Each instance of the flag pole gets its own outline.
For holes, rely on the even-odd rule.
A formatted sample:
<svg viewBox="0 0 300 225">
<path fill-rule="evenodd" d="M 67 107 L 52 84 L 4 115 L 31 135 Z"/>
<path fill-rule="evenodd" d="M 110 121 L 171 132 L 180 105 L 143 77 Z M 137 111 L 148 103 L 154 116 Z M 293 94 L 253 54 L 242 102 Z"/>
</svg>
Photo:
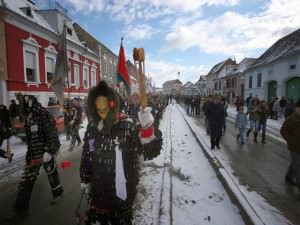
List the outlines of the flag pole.
<svg viewBox="0 0 300 225">
<path fill-rule="evenodd" d="M 117 87 L 117 78 L 119 65 L 120 61 L 119 56 L 118 59 L 117 68 L 115 74 L 114 86 Z M 120 47 L 121 48 L 123 40 L 123 35 L 121 38 L 121 42 Z M 120 87 L 118 87 L 118 92 L 120 95 L 119 91 L 120 93 Z"/>
<path fill-rule="evenodd" d="M 69 102 L 70 100 L 70 87 L 69 80 L 68 67 L 67 63 L 68 65 L 68 61 L 67 46 L 67 36 L 66 32 L 67 34 L 66 29 L 66 20 L 64 20 L 63 30 L 64 34 L 64 38 L 65 42 L 64 41 L 65 45 L 64 43 L 65 60 L 64 67 L 65 70 L 63 71 L 67 71 L 67 75 L 66 73 L 67 79 L 67 84 L 68 96 Z"/>
</svg>

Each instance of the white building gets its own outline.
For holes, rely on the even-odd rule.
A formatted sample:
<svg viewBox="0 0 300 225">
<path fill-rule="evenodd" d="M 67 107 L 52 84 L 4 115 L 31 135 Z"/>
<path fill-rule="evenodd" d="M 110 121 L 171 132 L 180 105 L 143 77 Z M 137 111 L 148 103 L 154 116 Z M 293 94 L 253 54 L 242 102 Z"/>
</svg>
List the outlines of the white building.
<svg viewBox="0 0 300 225">
<path fill-rule="evenodd" d="M 292 98 L 295 100 L 300 98 L 300 29 L 295 31 L 280 39 L 261 55 L 250 68 L 246 71 L 245 78 L 245 96 L 248 96 L 251 92 L 253 96 L 257 95 L 260 99 L 264 99 L 269 101 L 274 97 L 279 97 L 284 96 L 287 98 Z"/>
</svg>

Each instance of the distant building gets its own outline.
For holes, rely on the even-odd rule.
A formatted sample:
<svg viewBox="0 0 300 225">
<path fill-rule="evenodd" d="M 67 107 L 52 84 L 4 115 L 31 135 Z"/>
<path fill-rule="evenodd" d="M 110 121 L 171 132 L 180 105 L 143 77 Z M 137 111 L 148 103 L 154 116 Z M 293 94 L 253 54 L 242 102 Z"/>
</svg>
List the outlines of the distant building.
<svg viewBox="0 0 300 225">
<path fill-rule="evenodd" d="M 204 75 L 200 75 L 200 77 L 198 81 L 194 84 L 194 86 L 196 90 L 196 94 L 201 96 L 202 97 L 206 97 L 207 92 L 206 83 L 206 76 Z"/>
<path fill-rule="evenodd" d="M 232 70 L 235 65 L 236 67 L 236 62 L 230 58 L 228 58 L 228 59 L 217 64 L 213 66 L 213 67 L 209 72 L 206 77 L 206 90 L 207 95 L 214 94 L 222 95 L 224 94 L 225 80 L 226 75 Z"/>
<path fill-rule="evenodd" d="M 183 85 L 180 89 L 180 95 L 185 96 L 193 96 L 195 94 L 194 91 L 193 86 L 195 85 L 191 82 L 189 81 Z"/>
<path fill-rule="evenodd" d="M 251 58 L 244 58 L 239 64 L 234 66 L 232 70 L 229 72 L 225 78 L 225 83 L 224 96 L 231 102 L 238 96 L 244 99 L 244 90 L 245 72 L 255 61 L 257 59 Z"/>
<path fill-rule="evenodd" d="M 246 72 L 245 77 L 245 96 L 248 96 L 251 92 L 253 96 L 257 95 L 259 98 L 271 101 L 272 97 L 279 97 L 284 96 L 287 98 L 300 99 L 300 29 L 299 29 L 291 33 L 280 39 L 264 52 Z"/>
<path fill-rule="evenodd" d="M 178 95 L 181 87 L 182 86 L 182 82 L 178 79 L 174 80 L 171 80 L 167 81 L 162 85 L 163 87 L 163 94 L 168 95 L 172 94 L 173 95 Z"/>
</svg>

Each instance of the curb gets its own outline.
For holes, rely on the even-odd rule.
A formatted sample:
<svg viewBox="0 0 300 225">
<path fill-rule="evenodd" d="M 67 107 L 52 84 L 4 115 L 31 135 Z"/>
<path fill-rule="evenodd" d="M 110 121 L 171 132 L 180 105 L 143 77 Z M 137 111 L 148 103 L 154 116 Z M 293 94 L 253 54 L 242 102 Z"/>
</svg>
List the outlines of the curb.
<svg viewBox="0 0 300 225">
<path fill-rule="evenodd" d="M 206 156 L 220 179 L 229 195 L 232 199 L 234 203 L 236 203 L 241 210 L 241 214 L 246 224 L 253 225 L 262 225 L 266 224 L 255 210 L 254 208 L 247 199 L 234 181 L 231 174 L 225 169 L 221 161 L 220 162 L 214 154 L 204 142 L 200 135 L 197 131 L 197 127 L 185 113 L 183 109 L 177 105 L 178 109 L 184 118 L 186 122 L 190 128 L 194 136 L 201 147 Z"/>
</svg>

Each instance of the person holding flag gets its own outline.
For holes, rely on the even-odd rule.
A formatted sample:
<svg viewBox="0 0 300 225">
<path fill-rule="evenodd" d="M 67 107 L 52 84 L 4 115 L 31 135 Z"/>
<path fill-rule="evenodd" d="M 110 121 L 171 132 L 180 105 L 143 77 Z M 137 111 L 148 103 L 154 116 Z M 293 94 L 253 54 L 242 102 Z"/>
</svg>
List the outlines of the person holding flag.
<svg viewBox="0 0 300 225">
<path fill-rule="evenodd" d="M 159 155 L 162 144 L 162 137 L 161 132 L 153 127 L 154 119 L 148 107 L 139 112 L 139 121 L 137 122 L 120 111 L 120 100 L 116 92 L 105 83 L 105 81 L 101 81 L 98 85 L 90 90 L 88 97 L 88 110 L 90 114 L 90 120 L 85 135 L 80 168 L 81 188 L 89 197 L 89 208 L 86 219 L 85 224 L 90 225 L 99 222 L 102 224 L 127 225 L 132 225 L 132 207 L 139 178 L 139 168 L 140 156 L 143 155 L 146 160 L 152 159 Z M 126 84 L 126 90 L 130 90 L 130 80 L 126 78 L 126 71 L 124 50 L 121 43 L 119 58 L 119 67 L 118 73 Z"/>
</svg>

